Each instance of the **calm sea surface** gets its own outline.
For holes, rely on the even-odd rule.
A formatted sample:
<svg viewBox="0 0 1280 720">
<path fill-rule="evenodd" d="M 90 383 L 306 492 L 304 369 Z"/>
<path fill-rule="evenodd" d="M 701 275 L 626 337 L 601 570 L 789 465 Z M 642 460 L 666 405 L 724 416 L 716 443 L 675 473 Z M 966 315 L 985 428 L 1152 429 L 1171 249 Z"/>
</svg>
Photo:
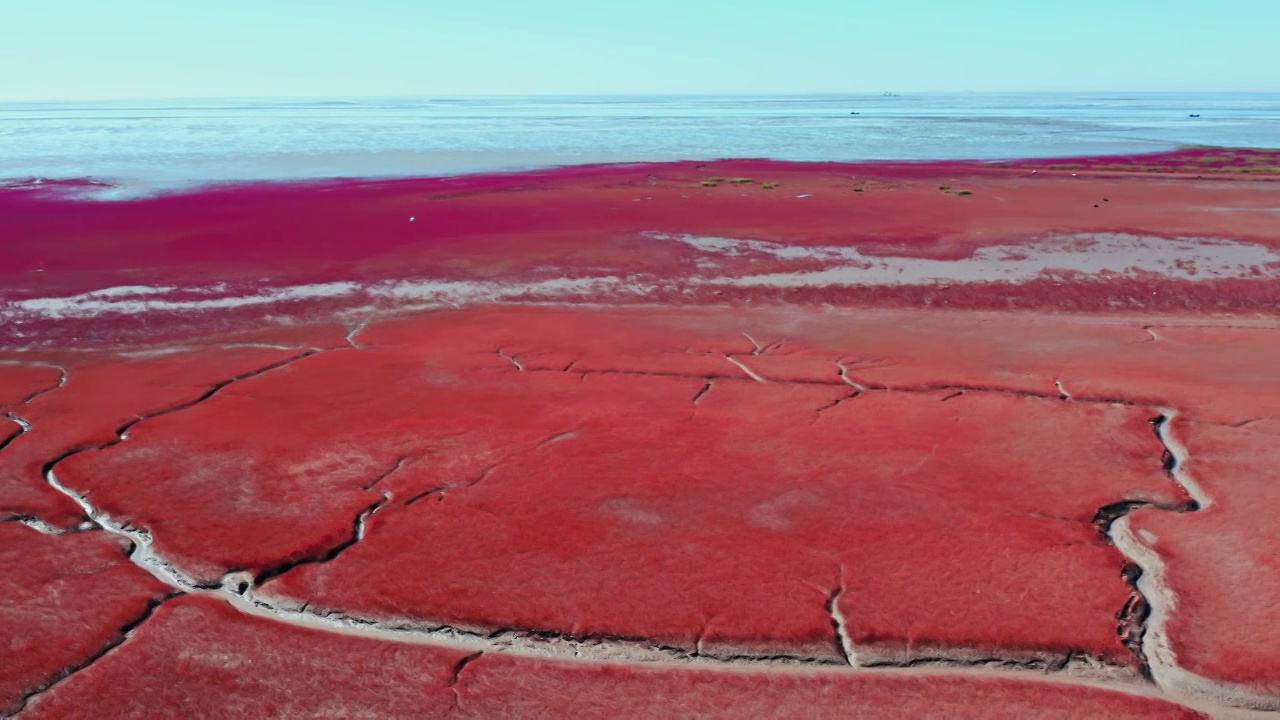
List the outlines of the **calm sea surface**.
<svg viewBox="0 0 1280 720">
<path fill-rule="evenodd" d="M 435 175 L 589 162 L 732 157 L 762 157 L 809 160 L 1004 158 L 1159 151 L 1186 144 L 1280 147 L 1280 94 L 1145 94 L 1133 95 L 991 94 L 942 94 L 887 96 L 877 94 L 780 97 L 569 97 L 460 99 L 248 100 L 70 103 L 0 103 L 0 179 L 27 177 L 95 177 L 140 190 L 214 181 L 359 176 Z"/>
</svg>

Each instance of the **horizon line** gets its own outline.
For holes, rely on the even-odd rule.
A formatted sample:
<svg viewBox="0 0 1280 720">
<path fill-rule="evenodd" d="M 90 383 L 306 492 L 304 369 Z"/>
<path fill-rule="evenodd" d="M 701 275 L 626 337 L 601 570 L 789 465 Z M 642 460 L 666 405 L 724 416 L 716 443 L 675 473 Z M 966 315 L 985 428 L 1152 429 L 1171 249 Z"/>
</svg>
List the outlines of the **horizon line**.
<svg viewBox="0 0 1280 720">
<path fill-rule="evenodd" d="M 652 98 L 736 98 L 887 97 L 908 98 L 915 96 L 973 95 L 984 96 L 1009 95 L 1040 96 L 1097 96 L 1101 97 L 1170 95 L 1175 96 L 1214 95 L 1224 96 L 1269 95 L 1280 96 L 1280 90 L 1197 90 L 940 90 L 773 92 L 759 93 L 711 92 L 557 93 L 415 94 L 369 95 L 332 94 L 328 95 L 212 95 L 136 96 L 0 99 L 0 105 L 44 103 L 179 102 L 220 101 L 291 101 L 296 102 L 319 101 L 416 100 L 427 101 L 514 99 L 609 98 L 629 99 Z"/>
</svg>

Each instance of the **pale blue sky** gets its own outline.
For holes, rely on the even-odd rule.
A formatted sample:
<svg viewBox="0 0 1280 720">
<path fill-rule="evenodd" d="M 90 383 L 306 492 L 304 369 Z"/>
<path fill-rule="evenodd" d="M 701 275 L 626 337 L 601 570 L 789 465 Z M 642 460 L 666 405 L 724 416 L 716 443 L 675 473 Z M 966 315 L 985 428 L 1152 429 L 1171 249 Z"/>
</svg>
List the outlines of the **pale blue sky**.
<svg viewBox="0 0 1280 720">
<path fill-rule="evenodd" d="M 1280 33 L 1280 0 L 725 0 L 209 0 L 0 0 L 0 101 L 138 98 L 290 96 L 428 96 L 517 94 L 750 93 L 977 91 L 1280 91 L 1280 64 L 1274 52 Z"/>
</svg>

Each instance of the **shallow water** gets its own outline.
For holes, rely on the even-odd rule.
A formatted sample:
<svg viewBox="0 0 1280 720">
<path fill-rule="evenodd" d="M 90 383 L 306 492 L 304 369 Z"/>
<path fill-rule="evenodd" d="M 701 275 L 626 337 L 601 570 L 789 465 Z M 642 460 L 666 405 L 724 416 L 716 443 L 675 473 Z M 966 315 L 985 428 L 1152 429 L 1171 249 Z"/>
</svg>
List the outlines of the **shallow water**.
<svg viewBox="0 0 1280 720">
<path fill-rule="evenodd" d="M 589 162 L 744 157 L 814 160 L 1006 158 L 1161 151 L 1185 144 L 1280 147 L 1280 94 L 1133 94 L 1123 95 L 1041 94 L 934 94 L 926 95 L 826 95 L 781 97 L 580 97 L 455 99 L 237 100 L 97 103 L 0 103 L 0 179 L 24 177 L 97 177 L 140 189 L 215 181 L 362 176 L 435 175 Z"/>
</svg>

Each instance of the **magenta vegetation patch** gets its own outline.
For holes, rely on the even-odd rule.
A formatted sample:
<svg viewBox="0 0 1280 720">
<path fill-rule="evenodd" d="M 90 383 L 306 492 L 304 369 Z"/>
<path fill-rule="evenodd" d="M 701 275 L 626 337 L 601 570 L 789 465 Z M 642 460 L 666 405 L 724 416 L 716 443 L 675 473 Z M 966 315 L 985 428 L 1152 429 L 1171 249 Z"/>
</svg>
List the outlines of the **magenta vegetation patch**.
<svg viewBox="0 0 1280 720">
<path fill-rule="evenodd" d="M 1166 155 L 995 163 L 802 164 L 754 160 L 579 167 L 508 175 L 224 187 L 143 198 L 104 197 L 93 183 L 18 182 L 0 191 L 0 582 L 8 599 L 0 611 L 0 713 L 88 718 L 104 707 L 133 707 L 146 714 L 584 716 L 652 714 L 655 696 L 697 715 L 1025 717 L 1029 715 L 1171 717 L 1280 709 L 1280 578 L 1274 513 L 1280 406 L 1280 194 L 1273 152 L 1194 148 Z"/>
</svg>

